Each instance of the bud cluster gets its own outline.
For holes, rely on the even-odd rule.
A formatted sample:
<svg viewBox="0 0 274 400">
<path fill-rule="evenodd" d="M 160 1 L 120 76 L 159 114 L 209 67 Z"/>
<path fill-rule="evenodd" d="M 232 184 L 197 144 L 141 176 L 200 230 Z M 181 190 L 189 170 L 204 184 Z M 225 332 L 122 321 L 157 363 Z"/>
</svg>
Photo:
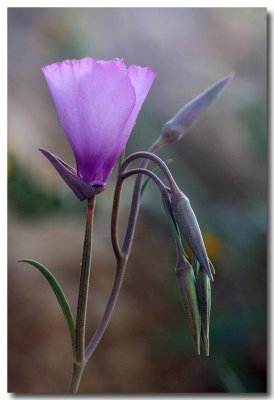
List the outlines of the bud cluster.
<svg viewBox="0 0 274 400">
<path fill-rule="evenodd" d="M 179 189 L 171 173 L 165 163 L 158 157 L 154 153 L 165 145 L 180 140 L 188 130 L 192 128 L 217 98 L 226 85 L 233 79 L 233 72 L 207 89 L 183 107 L 168 121 L 163 125 L 159 138 L 154 142 L 147 152 L 136 152 L 127 157 L 121 165 L 119 175 L 122 180 L 134 174 L 145 174 L 157 184 L 161 194 L 162 200 L 175 240 L 177 251 L 177 261 L 175 271 L 180 295 L 185 309 L 189 327 L 197 354 L 200 354 L 200 342 L 202 338 L 205 354 L 209 356 L 209 332 L 211 301 L 211 282 L 213 282 L 214 267 L 208 257 L 198 222 L 189 200 L 185 194 Z M 169 185 L 167 188 L 154 172 L 147 169 L 148 161 L 154 161 L 157 165 L 157 169 L 165 174 Z M 127 167 L 130 163 L 139 158 L 143 158 L 140 167 L 126 172 Z M 182 239 L 186 242 L 192 253 L 191 263 L 183 247 Z M 140 190 L 140 197 L 147 185 L 147 180 Z"/>
<path fill-rule="evenodd" d="M 193 210 L 188 199 L 176 186 L 171 189 L 169 196 L 165 196 L 165 209 L 169 214 L 169 220 L 173 222 L 175 226 L 173 230 L 176 236 L 177 256 L 177 261 L 175 271 L 180 294 L 186 313 L 187 318 L 194 344 L 197 354 L 200 354 L 200 339 L 202 339 L 206 355 L 209 355 L 209 331 L 211 300 L 211 282 L 213 279 L 214 268 L 208 258 L 200 228 Z M 192 264 L 188 260 L 185 252 L 182 248 L 181 238 L 183 238 L 192 252 Z M 170 206 L 166 206 L 167 199 L 169 198 Z"/>
</svg>

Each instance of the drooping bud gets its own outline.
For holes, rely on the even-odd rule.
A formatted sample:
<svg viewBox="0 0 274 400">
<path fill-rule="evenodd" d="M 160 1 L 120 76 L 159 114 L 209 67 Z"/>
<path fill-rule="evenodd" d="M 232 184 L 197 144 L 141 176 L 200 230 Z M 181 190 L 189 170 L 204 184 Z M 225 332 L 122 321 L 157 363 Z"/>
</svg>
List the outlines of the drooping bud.
<svg viewBox="0 0 274 400">
<path fill-rule="evenodd" d="M 206 355 L 209 356 L 209 328 L 210 322 L 211 300 L 211 285 L 208 277 L 206 273 L 200 268 L 198 273 L 196 277 L 196 288 L 198 300 L 199 309 L 201 314 L 201 333 L 202 339 L 204 346 Z"/>
<path fill-rule="evenodd" d="M 174 117 L 164 124 L 162 128 L 160 136 L 157 142 L 157 147 L 160 147 L 165 144 L 180 140 L 187 131 L 192 128 L 194 124 L 198 121 L 213 103 L 225 87 L 234 77 L 234 73 L 232 73 L 211 86 L 203 92 L 188 103 L 175 114 Z"/>
<path fill-rule="evenodd" d="M 195 257 L 196 257 L 202 268 L 207 274 L 210 280 L 214 281 L 204 243 L 198 222 L 190 204 L 189 199 L 185 196 L 183 192 L 174 188 L 171 193 L 171 204 L 174 216 L 176 220 L 177 225 L 181 235 L 186 241 L 188 245 Z"/>
<path fill-rule="evenodd" d="M 181 298 L 186 312 L 188 324 L 190 329 L 195 348 L 198 355 L 200 354 L 200 348 L 201 326 L 201 321 L 196 290 L 196 282 L 194 274 L 192 267 L 187 260 L 183 256 L 179 255 L 178 258 L 175 271 L 176 273 L 177 281 Z"/>
</svg>

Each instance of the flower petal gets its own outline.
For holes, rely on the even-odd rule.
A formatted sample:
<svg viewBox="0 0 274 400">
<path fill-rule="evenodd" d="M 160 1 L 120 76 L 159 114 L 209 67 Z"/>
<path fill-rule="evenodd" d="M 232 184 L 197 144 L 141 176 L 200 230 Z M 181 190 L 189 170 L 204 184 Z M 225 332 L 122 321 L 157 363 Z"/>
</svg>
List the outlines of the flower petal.
<svg viewBox="0 0 274 400">
<path fill-rule="evenodd" d="M 100 61 L 88 57 L 80 60 L 68 60 L 47 66 L 42 69 L 55 104 L 60 121 L 71 145 L 77 163 L 77 174 L 85 181 L 89 183 L 96 181 L 103 184 L 107 179 L 104 167 L 104 163 L 113 152 L 113 148 L 121 141 L 121 134 L 136 104 L 135 92 L 128 75 L 126 67 L 122 60 Z"/>
<path fill-rule="evenodd" d="M 151 69 L 147 67 L 142 67 L 133 65 L 128 68 L 128 75 L 132 84 L 134 88 L 136 97 L 136 101 L 132 111 L 125 125 L 119 141 L 116 142 L 110 155 L 104 162 L 104 169 L 107 177 L 108 177 L 114 164 L 118 158 L 124 148 L 133 128 L 141 108 L 151 87 L 153 82 L 156 75 Z"/>
</svg>

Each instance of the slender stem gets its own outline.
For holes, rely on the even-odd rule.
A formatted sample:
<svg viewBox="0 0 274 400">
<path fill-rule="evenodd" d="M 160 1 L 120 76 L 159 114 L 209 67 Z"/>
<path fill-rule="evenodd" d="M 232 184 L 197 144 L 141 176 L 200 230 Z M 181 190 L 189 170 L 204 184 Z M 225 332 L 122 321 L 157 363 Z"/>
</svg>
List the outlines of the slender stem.
<svg viewBox="0 0 274 400">
<path fill-rule="evenodd" d="M 133 239 L 137 220 L 138 215 L 140 206 L 140 196 L 142 183 L 142 179 L 143 179 L 142 175 L 138 174 L 136 178 L 132 197 L 132 201 L 130 210 L 128 223 L 123 243 L 122 248 L 124 254 L 129 254 L 131 249 Z M 156 141 L 148 148 L 147 153 L 151 154 L 157 151 L 160 147 Z M 149 159 L 143 159 L 140 164 L 140 168 L 147 168 L 149 161 Z"/>
<path fill-rule="evenodd" d="M 77 312 L 76 325 L 76 362 L 80 363 L 84 363 L 85 347 L 85 338 L 86 318 L 88 295 L 89 284 L 90 266 L 91 255 L 92 241 L 92 232 L 94 211 L 95 201 L 95 196 L 94 196 L 87 200 L 87 207 L 86 226 L 82 262 L 81 271 L 79 292 Z"/>
<path fill-rule="evenodd" d="M 109 322 L 120 291 L 126 265 L 130 251 L 132 240 L 134 233 L 140 202 L 140 196 L 142 177 L 139 172 L 136 179 L 133 195 L 128 225 L 122 249 L 120 247 L 118 239 L 118 213 L 120 196 L 123 182 L 122 178 L 118 177 L 114 196 L 111 226 L 111 235 L 113 247 L 116 257 L 117 262 L 115 278 L 105 311 L 101 320 L 86 349 L 84 356 L 84 361 L 81 366 L 75 364 L 74 369 L 73 379 L 76 383 L 75 386 L 77 392 L 77 382 L 80 381 L 82 372 L 86 363 L 93 353 L 100 341 L 107 327 Z M 157 142 L 148 149 L 148 151 L 157 151 L 160 147 Z M 147 168 L 149 160 L 143 160 L 139 167 Z"/>
<path fill-rule="evenodd" d="M 138 173 L 135 183 L 132 198 L 131 206 L 130 210 L 128 223 L 122 247 L 122 250 L 123 254 L 129 254 L 131 250 L 132 243 L 134 235 L 137 219 L 140 206 L 140 195 L 143 175 L 139 174 Z M 148 161 L 144 159 L 140 165 L 140 166 L 144 168 L 148 165 Z"/>
<path fill-rule="evenodd" d="M 107 305 L 105 311 L 101 320 L 93 336 L 86 349 L 85 355 L 85 359 L 88 360 L 91 356 L 99 343 L 106 329 L 109 322 L 115 305 L 119 294 L 124 274 L 126 263 L 128 257 L 121 252 L 118 242 L 117 232 L 118 212 L 118 208 L 120 195 L 122 186 L 122 182 L 129 176 L 142 173 L 147 175 L 151 177 L 157 184 L 162 191 L 166 189 L 161 180 L 153 173 L 145 169 L 138 168 L 125 173 L 118 178 L 114 198 L 111 229 L 112 231 L 112 240 L 113 246 L 117 260 L 117 264 L 116 273 L 111 293 L 109 297 Z"/>
<path fill-rule="evenodd" d="M 108 300 L 107 305 L 102 318 L 95 332 L 86 349 L 85 356 L 87 361 L 90 358 L 100 341 L 107 327 L 109 322 L 115 305 L 119 294 L 124 274 L 127 258 L 126 257 L 117 259 L 117 264 L 116 273 L 111 293 Z"/>
<path fill-rule="evenodd" d="M 83 363 L 79 364 L 75 362 L 73 366 L 73 373 L 69 391 L 69 393 L 77 393 L 78 391 L 79 385 L 81 380 L 82 374 L 84 370 L 86 363 Z"/>
<path fill-rule="evenodd" d="M 112 211 L 111 224 L 111 238 L 114 251 L 117 260 L 118 260 L 122 257 L 122 253 L 120 247 L 118 239 L 118 217 L 119 203 L 121 192 L 123 181 L 118 177 L 115 189 L 113 205 Z"/>
<path fill-rule="evenodd" d="M 165 174 L 168 180 L 170 187 L 174 189 L 178 189 L 175 181 L 169 169 L 163 161 L 156 155 L 149 152 L 144 151 L 140 151 L 132 154 L 125 159 L 120 169 L 120 173 L 125 171 L 128 165 L 135 160 L 139 158 L 146 158 L 150 160 L 155 162 Z M 141 168 L 144 165 L 140 165 Z"/>
</svg>

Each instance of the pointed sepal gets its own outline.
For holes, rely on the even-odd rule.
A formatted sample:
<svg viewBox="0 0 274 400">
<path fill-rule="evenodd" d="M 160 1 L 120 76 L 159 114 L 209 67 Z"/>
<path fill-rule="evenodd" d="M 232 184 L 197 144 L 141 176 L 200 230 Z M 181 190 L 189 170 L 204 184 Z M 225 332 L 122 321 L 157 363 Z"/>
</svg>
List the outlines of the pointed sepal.
<svg viewBox="0 0 274 400">
<path fill-rule="evenodd" d="M 62 160 L 47 150 L 40 147 L 39 149 L 51 163 L 57 171 L 62 178 L 72 190 L 78 198 L 82 201 L 100 193 L 104 190 L 104 185 L 93 185 L 86 182 L 81 179 L 76 173 L 75 169 L 67 164 Z"/>
<path fill-rule="evenodd" d="M 209 279 L 206 273 L 200 268 L 197 275 L 196 280 L 196 288 L 199 308 L 201 316 L 201 334 L 203 345 L 204 345 L 205 353 L 208 357 L 209 353 L 209 332 L 210 322 L 211 300 L 211 284 Z"/>
<path fill-rule="evenodd" d="M 178 258 L 175 271 L 176 273 L 177 281 L 181 299 L 185 309 L 188 323 L 196 352 L 199 356 L 200 352 L 201 323 L 201 318 L 199 309 L 197 296 L 196 291 L 196 282 L 194 274 L 192 267 L 188 261 L 184 257 L 179 255 Z"/>
</svg>

